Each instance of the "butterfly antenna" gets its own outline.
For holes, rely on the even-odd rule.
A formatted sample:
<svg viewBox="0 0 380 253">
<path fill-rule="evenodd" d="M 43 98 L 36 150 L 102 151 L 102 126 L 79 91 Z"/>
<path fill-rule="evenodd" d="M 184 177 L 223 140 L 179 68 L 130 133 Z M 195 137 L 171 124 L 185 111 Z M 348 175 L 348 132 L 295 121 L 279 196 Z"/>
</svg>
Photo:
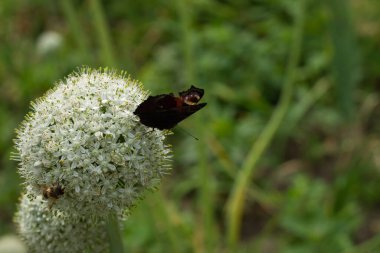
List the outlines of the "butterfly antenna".
<svg viewBox="0 0 380 253">
<path fill-rule="evenodd" d="M 183 128 L 182 127 L 178 127 L 178 129 L 182 129 L 180 130 L 194 138 L 196 141 L 199 141 L 199 139 Z"/>
</svg>

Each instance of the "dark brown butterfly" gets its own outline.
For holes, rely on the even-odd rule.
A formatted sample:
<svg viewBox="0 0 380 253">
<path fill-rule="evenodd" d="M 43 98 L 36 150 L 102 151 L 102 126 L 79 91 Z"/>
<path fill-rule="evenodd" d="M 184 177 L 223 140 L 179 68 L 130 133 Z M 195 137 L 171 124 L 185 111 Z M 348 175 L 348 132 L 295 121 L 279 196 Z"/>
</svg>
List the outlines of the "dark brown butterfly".
<svg viewBox="0 0 380 253">
<path fill-rule="evenodd" d="M 178 97 L 172 93 L 168 94 L 163 94 L 154 96 L 150 96 L 138 106 L 134 113 L 136 115 L 140 118 L 140 122 L 146 126 L 163 130 L 172 128 L 180 122 L 204 107 L 206 103 L 197 104 L 204 94 L 204 90 L 193 86 L 192 86 L 187 90 L 179 93 Z"/>
</svg>

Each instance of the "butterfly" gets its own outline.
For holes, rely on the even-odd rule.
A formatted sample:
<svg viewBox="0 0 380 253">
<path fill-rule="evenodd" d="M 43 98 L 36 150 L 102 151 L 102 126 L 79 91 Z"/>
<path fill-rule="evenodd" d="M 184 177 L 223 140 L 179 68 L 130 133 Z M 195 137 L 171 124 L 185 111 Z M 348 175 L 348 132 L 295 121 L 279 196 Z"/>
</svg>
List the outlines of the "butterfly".
<svg viewBox="0 0 380 253">
<path fill-rule="evenodd" d="M 188 90 L 179 92 L 179 96 L 175 96 L 173 93 L 156 95 L 157 96 L 150 96 L 138 106 L 134 112 L 139 118 L 141 123 L 146 126 L 159 129 L 159 130 L 170 129 L 177 125 L 180 122 L 204 107 L 207 103 L 197 104 L 204 94 L 204 90 L 193 86 L 191 86 Z"/>
</svg>

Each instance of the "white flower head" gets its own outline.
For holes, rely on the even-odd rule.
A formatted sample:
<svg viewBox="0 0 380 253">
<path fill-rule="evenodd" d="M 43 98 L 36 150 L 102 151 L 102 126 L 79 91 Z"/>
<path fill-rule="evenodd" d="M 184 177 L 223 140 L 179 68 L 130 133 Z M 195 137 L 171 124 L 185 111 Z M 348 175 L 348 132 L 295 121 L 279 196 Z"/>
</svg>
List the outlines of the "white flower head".
<svg viewBox="0 0 380 253">
<path fill-rule="evenodd" d="M 91 213 L 96 216 L 107 215 L 107 210 L 120 214 L 129 210 L 143 194 L 146 189 L 154 189 L 170 168 L 170 148 L 163 143 L 168 131 L 153 130 L 141 124 L 138 117 L 133 113 L 137 106 L 147 98 L 147 93 L 143 89 L 140 83 L 124 75 L 106 70 L 94 70 L 86 68 L 58 83 L 55 88 L 32 104 L 33 112 L 29 114 L 18 131 L 18 135 L 15 141 L 20 163 L 19 172 L 35 196 L 41 195 L 44 188 L 60 185 L 64 189 L 64 193 L 53 203 L 53 207 L 63 211 Z"/>
<path fill-rule="evenodd" d="M 30 252 L 40 253 L 41 252 L 70 253 L 95 252 L 103 253 L 108 251 L 109 246 L 106 239 L 105 221 L 101 220 L 88 219 L 84 217 L 80 219 L 73 219 L 62 212 L 56 210 L 53 211 L 47 207 L 46 203 L 41 196 L 34 197 L 28 193 L 22 196 L 20 205 L 15 220 L 18 225 L 19 232 L 22 238 L 28 247 Z"/>
</svg>

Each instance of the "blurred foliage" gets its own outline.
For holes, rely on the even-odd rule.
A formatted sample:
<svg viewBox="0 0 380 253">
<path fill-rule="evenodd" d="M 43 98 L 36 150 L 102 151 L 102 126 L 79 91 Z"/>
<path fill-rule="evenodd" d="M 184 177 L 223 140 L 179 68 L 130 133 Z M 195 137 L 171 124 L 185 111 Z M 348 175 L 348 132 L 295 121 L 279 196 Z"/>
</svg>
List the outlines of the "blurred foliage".
<svg viewBox="0 0 380 253">
<path fill-rule="evenodd" d="M 171 175 L 165 178 L 160 191 L 148 195 L 135 210 L 126 223 L 124 241 L 127 252 L 227 252 L 226 203 L 250 148 L 260 136 L 274 111 L 278 107 L 291 49 L 295 15 L 300 1 L 288 0 L 231 0 L 131 1 L 68 0 L 54 1 L 1 0 L 0 6 L 0 234 L 16 232 L 12 219 L 22 186 L 16 170 L 17 164 L 9 160 L 15 129 L 29 109 L 30 101 L 40 96 L 58 80 L 82 65 L 94 67 L 108 66 L 126 70 L 135 78 L 140 79 L 153 94 L 186 89 L 191 83 L 204 88 L 207 107 L 174 129 L 175 135 L 169 139 L 174 149 L 174 168 Z M 306 8 L 301 58 L 296 70 L 295 86 L 290 107 L 265 152 L 260 159 L 245 196 L 237 252 L 380 252 L 380 123 L 379 87 L 380 81 L 380 2 L 369 0 L 338 0 L 326 1 L 308 0 Z M 197 141 L 180 129 L 186 129 L 201 140 Z"/>
</svg>

